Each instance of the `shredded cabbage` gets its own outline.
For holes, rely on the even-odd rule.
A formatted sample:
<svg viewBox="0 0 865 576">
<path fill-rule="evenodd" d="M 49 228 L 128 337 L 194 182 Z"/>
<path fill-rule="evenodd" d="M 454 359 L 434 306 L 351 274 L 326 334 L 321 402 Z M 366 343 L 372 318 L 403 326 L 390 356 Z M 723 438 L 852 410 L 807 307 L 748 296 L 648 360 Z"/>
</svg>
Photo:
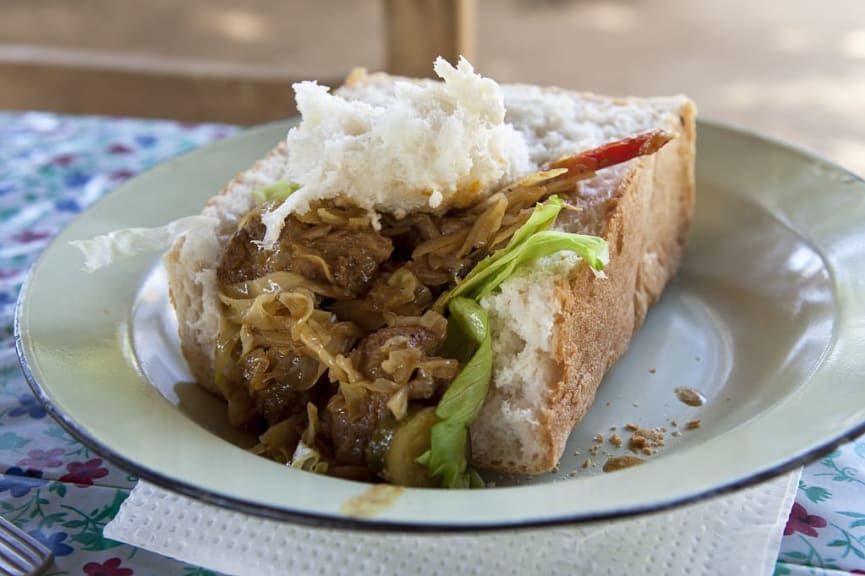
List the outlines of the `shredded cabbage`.
<svg viewBox="0 0 865 576">
<path fill-rule="evenodd" d="M 166 249 L 178 238 L 190 233 L 198 234 L 217 227 L 219 223 L 218 219 L 210 216 L 197 215 L 178 219 L 163 226 L 151 228 L 131 228 L 121 229 L 86 240 L 69 241 L 69 244 L 80 250 L 85 255 L 85 270 L 89 273 L 110 265 L 123 258 Z M 279 181 L 253 191 L 251 196 L 258 205 L 268 201 L 283 201 L 300 187 L 297 183 Z"/>
<path fill-rule="evenodd" d="M 456 357 L 467 360 L 463 368 L 451 383 L 437 406 L 435 413 L 441 421 L 432 426 L 429 454 L 421 456 L 422 462 L 427 466 L 431 477 L 441 479 L 442 486 L 448 488 L 465 488 L 483 483 L 478 476 L 468 469 L 468 427 L 477 417 L 484 402 L 492 375 L 493 363 L 488 314 L 475 300 L 460 297 L 451 300 L 449 307 L 450 317 L 445 349 L 455 351 Z"/>
<path fill-rule="evenodd" d="M 444 488 L 463 488 L 483 486 L 483 481 L 476 472 L 468 468 L 468 427 L 477 417 L 485 400 L 493 370 L 493 360 L 488 315 L 478 302 L 514 273 L 521 264 L 564 250 L 576 252 L 597 274 L 602 271 L 609 259 L 606 241 L 601 238 L 548 230 L 555 220 L 564 203 L 554 196 L 537 205 L 527 222 L 516 231 L 507 246 L 483 260 L 454 288 L 440 297 L 435 306 L 439 312 L 446 307 L 449 313 L 448 334 L 445 344 L 445 354 L 465 364 L 451 383 L 434 412 L 441 420 L 431 428 L 431 449 L 419 458 L 418 462 L 428 467 L 430 476 L 440 478 Z"/>
<path fill-rule="evenodd" d="M 575 252 L 588 264 L 595 273 L 601 274 L 609 259 L 607 242 L 602 238 L 565 232 L 548 230 L 555 220 L 564 203 L 560 198 L 553 196 L 543 203 L 537 205 L 528 221 L 518 229 L 506 247 L 497 251 L 477 264 L 457 286 L 440 296 L 433 309 L 442 312 L 452 299 L 461 296 L 479 300 L 490 293 L 515 272 L 520 265 L 563 250 Z"/>
<path fill-rule="evenodd" d="M 317 407 L 311 402 L 307 404 L 307 427 L 303 432 L 292 457 L 289 464 L 290 467 L 313 472 L 321 474 L 325 474 L 328 470 L 329 464 L 315 447 L 316 437 L 318 433 L 319 423 Z"/>
<path fill-rule="evenodd" d="M 300 184 L 284 181 L 278 181 L 262 188 L 252 191 L 251 198 L 258 204 L 262 204 L 269 201 L 283 201 L 300 188 Z"/>
<path fill-rule="evenodd" d="M 311 447 L 301 440 L 298 444 L 291 459 L 289 466 L 295 468 L 321 474 L 326 473 L 328 468 L 328 462 L 322 459 L 321 454 L 315 449 Z"/>
<path fill-rule="evenodd" d="M 71 241 L 69 244 L 80 250 L 85 256 L 85 270 L 91 272 L 107 266 L 123 258 L 165 249 L 181 236 L 191 233 L 200 233 L 205 230 L 215 228 L 218 224 L 217 218 L 199 215 L 181 218 L 161 227 L 151 228 L 131 228 L 116 230 L 104 235 L 97 236 L 88 240 Z"/>
</svg>

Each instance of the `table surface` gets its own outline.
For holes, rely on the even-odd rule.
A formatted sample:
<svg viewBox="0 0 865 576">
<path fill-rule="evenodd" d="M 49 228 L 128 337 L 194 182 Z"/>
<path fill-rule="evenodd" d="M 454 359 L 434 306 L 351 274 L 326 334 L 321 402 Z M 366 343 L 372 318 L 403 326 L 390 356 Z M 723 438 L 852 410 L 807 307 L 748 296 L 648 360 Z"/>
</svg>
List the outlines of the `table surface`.
<svg viewBox="0 0 865 576">
<path fill-rule="evenodd" d="M 54 550 L 56 562 L 49 574 L 83 574 L 87 576 L 178 575 L 202 575 L 214 573 L 104 538 L 101 530 L 113 517 L 137 480 L 72 439 L 47 413 L 35 399 L 22 374 L 15 355 L 12 323 L 16 298 L 29 268 L 52 237 L 87 206 L 133 175 L 183 151 L 220 139 L 235 132 L 237 127 L 211 124 L 182 124 L 164 121 L 57 115 L 33 112 L 29 113 L 0 113 L 0 472 L 0 513 Z M 865 574 L 865 438 L 859 438 L 805 468 L 782 543 L 775 574 Z"/>
<path fill-rule="evenodd" d="M 858 0 L 760 2 L 752 0 L 618 0 L 477 0 L 477 51 L 472 61 L 480 72 L 502 82 L 531 82 L 614 95 L 661 95 L 682 92 L 694 98 L 703 117 L 735 123 L 811 149 L 865 176 L 865 2 Z M 291 79 L 316 79 L 325 83 L 343 78 L 353 65 L 381 71 L 385 65 L 384 0 L 246 0 L 242 3 L 210 0 L 150 0 L 138 3 L 97 0 L 83 2 L 0 0 L 0 107 L 66 106 L 51 110 L 75 112 L 93 111 L 138 116 L 161 114 L 176 118 L 246 123 L 282 118 L 292 107 Z M 139 71 L 134 86 L 122 80 L 113 70 Z"/>
</svg>

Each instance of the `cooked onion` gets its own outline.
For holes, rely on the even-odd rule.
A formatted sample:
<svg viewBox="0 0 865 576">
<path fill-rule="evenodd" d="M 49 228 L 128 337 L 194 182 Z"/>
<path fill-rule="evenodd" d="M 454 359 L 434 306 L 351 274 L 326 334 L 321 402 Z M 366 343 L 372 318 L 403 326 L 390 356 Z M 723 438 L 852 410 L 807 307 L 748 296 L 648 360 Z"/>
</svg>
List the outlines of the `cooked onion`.
<svg viewBox="0 0 865 576">
<path fill-rule="evenodd" d="M 389 399 L 386 405 L 391 412 L 398 421 L 403 419 L 406 415 L 408 410 L 408 404 L 409 396 L 407 387 L 403 387 Z"/>
<path fill-rule="evenodd" d="M 301 436 L 301 440 L 309 446 L 311 447 L 315 446 L 319 427 L 318 410 L 316 406 L 310 402 L 306 405 L 307 411 L 307 426 Z"/>
<path fill-rule="evenodd" d="M 433 336 L 438 347 L 447 333 L 447 319 L 430 309 L 438 293 L 451 287 L 486 255 L 508 243 L 514 232 L 528 220 L 536 203 L 554 193 L 569 192 L 575 184 L 562 176 L 563 169 L 535 173 L 501 190 L 472 207 L 443 214 L 416 213 L 400 219 L 330 202 L 318 203 L 305 213 L 291 216 L 298 225 L 286 228 L 286 245 L 270 254 L 252 253 L 263 257 L 248 275 L 232 275 L 225 278 L 261 277 L 221 286 L 222 317 L 214 358 L 217 388 L 228 401 L 231 422 L 236 425 L 250 424 L 256 416 L 257 396 L 275 382 L 293 392 L 305 392 L 316 386 L 329 386 L 321 381 L 326 372 L 328 381 L 338 385 L 337 397 L 344 402 L 345 415 L 362 428 L 373 407 L 386 408 L 399 420 L 406 416 L 412 402 L 431 404 L 460 370 L 456 360 L 431 355 L 407 332 L 394 331 L 382 344 L 375 340 L 375 372 L 371 371 L 367 353 L 354 348 L 359 339 L 379 329 L 419 326 Z M 282 462 L 290 462 L 300 448 L 314 454 L 312 469 L 356 477 L 369 476 L 366 470 L 336 459 L 331 424 L 322 429 L 317 404 L 307 401 L 305 412 L 299 409 L 264 432 L 255 451 Z M 329 240 L 326 236 L 349 229 L 365 231 L 374 221 L 391 254 L 389 262 L 377 261 L 360 287 L 342 287 L 334 279 L 345 276 L 342 258 L 353 254 L 335 256 L 329 251 L 312 252 L 303 242 Z M 316 393 L 310 397 L 322 407 L 331 404 Z M 342 245 L 335 239 L 328 249 L 337 253 Z M 284 270 L 265 274 L 270 270 L 290 267 L 295 273 Z"/>
<path fill-rule="evenodd" d="M 489 243 L 489 241 L 495 234 L 501 226 L 503 218 L 508 207 L 508 200 L 503 194 L 499 193 L 492 196 L 489 200 L 489 206 L 475 221 L 462 245 L 457 252 L 457 256 L 462 257 L 468 254 L 473 250 L 485 248 Z"/>
<path fill-rule="evenodd" d="M 301 275 L 286 271 L 278 271 L 256 279 L 229 285 L 223 287 L 223 300 L 252 298 L 267 293 L 279 293 L 299 288 L 305 288 L 315 293 L 326 297 L 335 298 L 346 296 L 334 287 L 314 282 Z"/>
<path fill-rule="evenodd" d="M 416 260 L 428 254 L 435 253 L 444 253 L 455 252 L 464 243 L 470 232 L 467 228 L 445 236 L 439 236 L 431 239 L 417 246 L 412 253 L 412 258 Z"/>
</svg>

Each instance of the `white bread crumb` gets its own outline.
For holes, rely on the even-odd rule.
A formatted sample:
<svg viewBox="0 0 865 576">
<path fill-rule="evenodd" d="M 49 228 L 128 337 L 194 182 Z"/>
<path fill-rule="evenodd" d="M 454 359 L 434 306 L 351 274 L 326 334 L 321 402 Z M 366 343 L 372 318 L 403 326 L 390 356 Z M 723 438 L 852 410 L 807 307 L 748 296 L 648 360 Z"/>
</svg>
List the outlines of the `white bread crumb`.
<svg viewBox="0 0 865 576">
<path fill-rule="evenodd" d="M 287 136 L 288 161 L 287 178 L 302 187 L 263 220 L 267 228 L 264 245 L 269 247 L 277 240 L 285 215 L 305 212 L 312 201 L 330 198 L 343 198 L 362 208 L 395 214 L 399 217 L 414 211 L 443 211 L 451 207 L 464 207 L 489 194 L 491 189 L 534 170 L 524 137 L 505 121 L 504 100 L 498 83 L 475 73 L 470 63 L 461 58 L 456 68 L 438 57 L 433 69 L 444 82 L 395 82 L 391 91 L 370 101 L 346 98 L 312 82 L 302 82 L 294 85 L 298 109 L 303 119 Z"/>
<path fill-rule="evenodd" d="M 485 299 L 482 305 L 492 313 L 495 376 L 485 406 L 471 430 L 473 455 L 496 467 L 512 471 L 539 469 L 537 464 L 550 449 L 540 424 L 549 410 L 547 396 L 551 385 L 561 379 L 563 368 L 554 357 L 562 297 L 559 291 L 569 285 L 569 271 L 580 261 L 574 256 L 557 255 L 526 266 L 500 286 L 500 292 Z M 646 130 L 670 126 L 680 108 L 688 102 L 684 97 L 661 98 L 646 100 L 614 99 L 521 85 L 501 86 L 507 113 L 502 120 L 478 126 L 490 133 L 484 142 L 495 142 L 497 131 L 516 131 L 524 149 L 518 154 L 516 148 L 508 149 L 518 159 L 501 164 L 499 179 L 504 183 L 521 174 L 523 161 L 529 167 Z M 167 260 L 185 347 L 207 360 L 190 359 L 191 366 L 206 366 L 194 374 L 206 384 L 219 322 L 219 304 L 215 289 L 219 255 L 238 220 L 252 207 L 251 190 L 278 180 L 294 180 L 284 145 L 279 150 L 231 183 L 223 195 L 215 196 L 203 214 L 217 216 L 221 224 L 206 235 L 178 245 Z M 445 84 L 428 80 L 409 82 L 375 74 L 337 91 L 338 97 L 354 106 L 387 107 L 398 90 L 442 90 Z M 581 194 L 603 198 L 614 194 L 627 166 L 612 168 L 581 184 Z M 444 192 L 449 188 L 440 186 L 441 204 L 431 188 L 428 195 L 416 194 L 399 209 L 408 210 L 414 201 L 431 210 L 430 196 L 441 211 L 451 199 Z M 384 185 L 379 193 L 386 195 L 393 185 L 400 196 L 408 182 L 401 180 Z M 491 153 L 494 147 L 469 149 L 485 153 L 488 163 L 508 157 Z M 336 166 L 335 182 L 361 176 Z M 434 177 L 437 166 L 427 166 L 436 154 L 416 160 Z M 378 177 L 377 165 L 363 167 L 362 177 Z M 474 177 L 469 168 L 468 175 L 454 176 L 451 182 Z M 467 110 L 464 114 L 484 117 L 482 112 Z M 291 197 L 296 200 L 304 196 L 299 192 Z M 495 171 L 486 173 L 493 182 Z M 493 97 L 493 106 L 501 103 Z"/>
<path fill-rule="evenodd" d="M 555 255 L 526 266 L 500 285 L 500 292 L 486 298 L 481 304 L 490 311 L 494 358 L 494 379 L 479 417 L 470 428 L 473 454 L 484 461 L 507 467 L 523 468 L 541 460 L 548 449 L 543 440 L 538 416 L 547 408 L 549 387 L 560 379 L 562 369 L 550 353 L 556 349 L 554 327 L 560 316 L 559 282 L 567 282 L 568 271 L 580 260 L 575 256 Z M 503 85 L 508 120 L 526 137 L 532 161 L 537 165 L 618 139 L 668 125 L 678 109 L 688 100 L 681 95 L 648 100 L 608 99 L 588 94 L 583 95 L 525 85 Z M 580 183 L 581 195 L 612 196 L 630 163 L 626 163 L 604 170 L 594 177 Z"/>
<path fill-rule="evenodd" d="M 538 423 L 536 416 L 539 406 L 543 404 L 548 383 L 558 376 L 558 367 L 552 356 L 554 325 L 561 313 L 555 295 L 557 284 L 581 260 L 575 254 L 562 252 L 545 258 L 521 268 L 501 286 L 501 290 L 482 299 L 481 306 L 489 312 L 494 364 L 494 375 L 482 413 L 471 429 L 471 435 L 492 436 L 505 439 L 516 458 L 531 460 L 538 456 L 533 451 L 541 449 L 536 439 Z"/>
</svg>

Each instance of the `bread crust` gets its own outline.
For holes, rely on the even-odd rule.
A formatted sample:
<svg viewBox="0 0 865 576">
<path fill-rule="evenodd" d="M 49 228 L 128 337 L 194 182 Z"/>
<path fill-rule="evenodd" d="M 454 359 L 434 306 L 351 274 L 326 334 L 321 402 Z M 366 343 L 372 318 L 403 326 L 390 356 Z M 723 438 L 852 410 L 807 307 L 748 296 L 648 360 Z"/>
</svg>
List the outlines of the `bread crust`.
<svg viewBox="0 0 865 576">
<path fill-rule="evenodd" d="M 627 349 L 632 336 L 677 269 L 683 257 L 694 205 L 695 107 L 685 99 L 677 112 L 670 111 L 671 123 L 666 128 L 679 132 L 679 137 L 656 154 L 629 162 L 613 192 L 596 201 L 577 192 L 574 202 L 584 204 L 586 217 L 591 219 L 591 230 L 573 229 L 603 236 L 610 245 L 610 261 L 605 278 L 598 278 L 584 265 L 575 266 L 571 274 L 550 280 L 559 311 L 552 335 L 554 367 L 541 403 L 531 416 L 536 420 L 533 457 L 518 459 L 495 439 L 472 436 L 473 465 L 511 473 L 540 473 L 553 469 L 563 453 L 568 436 L 589 410 L 604 374 Z M 181 349 L 198 384 L 220 397 L 214 382 L 212 343 L 201 343 L 195 327 L 203 315 L 204 287 L 197 274 L 213 273 L 218 264 L 183 257 L 185 239 L 179 239 L 165 256 L 171 301 L 177 312 Z M 220 193 L 209 200 L 207 209 L 222 218 L 219 199 L 242 187 L 254 186 L 263 165 L 277 156 L 286 156 L 283 142 L 255 165 L 237 175 Z M 393 77 L 355 73 L 346 81 L 347 86 L 393 82 Z M 221 246 L 234 229 L 235 220 L 225 220 L 216 231 Z M 566 92 L 573 97 L 621 103 L 626 102 L 592 95 Z"/>
<path fill-rule="evenodd" d="M 204 313 L 203 306 L 204 291 L 203 284 L 196 279 L 196 275 L 208 268 L 215 268 L 219 263 L 207 262 L 197 262 L 197 266 L 191 270 L 188 260 L 182 259 L 182 253 L 186 240 L 185 236 L 176 240 L 163 259 L 168 278 L 170 300 L 177 316 L 179 338 L 182 352 L 197 383 L 210 392 L 223 398 L 215 383 L 212 350 L 201 346 L 196 335 L 194 327 Z M 208 200 L 205 210 L 215 207 L 219 198 L 228 194 L 237 187 L 252 184 L 264 164 L 273 160 L 277 156 L 286 157 L 286 142 L 280 142 L 275 148 L 251 167 L 239 173 L 217 194 Z M 229 229 L 228 236 L 233 231 L 233 222 L 222 221 L 219 226 Z"/>
<path fill-rule="evenodd" d="M 694 163 L 696 134 L 694 105 L 687 101 L 679 111 L 676 126 L 667 126 L 679 132 L 679 137 L 656 154 L 633 161 L 611 197 L 604 201 L 605 219 L 598 225 L 610 247 L 610 262 L 603 277 L 596 277 L 586 265 L 576 266 L 569 277 L 554 288 L 561 312 L 553 330 L 554 356 L 560 375 L 548 386 L 541 409 L 537 413 L 536 441 L 540 445 L 537 458 L 519 460 L 487 444 L 493 441 L 484 437 L 479 447 L 473 434 L 473 463 L 479 467 L 511 473 L 542 473 L 553 469 L 561 458 L 569 435 L 589 410 L 604 375 L 627 349 L 634 333 L 642 324 L 649 309 L 658 299 L 684 257 L 695 201 Z"/>
</svg>

